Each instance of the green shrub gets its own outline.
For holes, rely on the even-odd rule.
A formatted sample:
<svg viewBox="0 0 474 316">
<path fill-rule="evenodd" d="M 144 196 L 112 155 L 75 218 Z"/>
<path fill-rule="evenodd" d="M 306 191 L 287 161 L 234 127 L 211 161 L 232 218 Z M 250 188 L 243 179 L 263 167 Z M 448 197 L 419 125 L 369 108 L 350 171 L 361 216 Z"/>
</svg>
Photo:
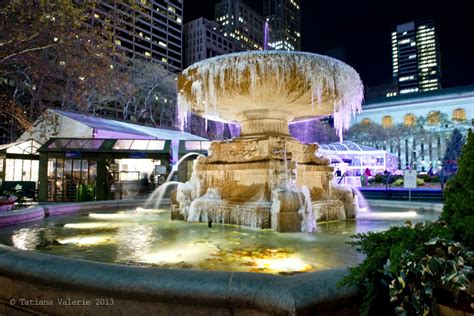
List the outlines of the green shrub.
<svg viewBox="0 0 474 316">
<path fill-rule="evenodd" d="M 381 183 L 383 182 L 385 177 L 383 176 L 385 175 L 378 173 L 380 174 L 376 174 L 373 179 L 374 182 L 377 183 Z"/>
<path fill-rule="evenodd" d="M 395 186 L 403 186 L 404 182 L 404 179 L 402 178 L 398 178 L 400 179 L 395 180 L 393 184 Z M 425 182 L 423 179 L 417 178 L 416 183 L 417 181 L 417 186 L 422 186 L 426 183 Z"/>
<path fill-rule="evenodd" d="M 439 181 L 439 176 L 437 175 L 431 175 L 431 176 L 427 174 L 423 174 L 425 175 L 422 175 L 419 177 L 425 181 L 425 183 L 434 182 L 439 182 L 440 180 Z"/>
<path fill-rule="evenodd" d="M 474 244 L 474 134 L 469 130 L 466 144 L 463 146 L 458 162 L 458 171 L 456 175 L 447 182 L 444 194 L 445 201 L 441 218 L 446 221 L 453 229 L 455 233 L 455 238 L 463 243 L 472 247 Z"/>
<path fill-rule="evenodd" d="M 387 274 L 386 268 L 392 273 L 396 273 L 401 270 L 402 262 L 402 256 L 408 251 L 416 254 L 420 256 L 424 254 L 423 245 L 434 238 L 439 237 L 450 238 L 450 232 L 443 224 L 437 223 L 428 223 L 424 224 L 418 224 L 413 227 L 409 226 L 403 227 L 394 227 L 384 232 L 375 232 L 363 233 L 352 236 L 353 241 L 348 243 L 358 251 L 367 255 L 366 259 L 359 265 L 349 269 L 350 273 L 341 281 L 339 285 L 349 285 L 356 286 L 363 295 L 363 303 L 361 307 L 361 313 L 365 315 L 372 314 L 378 314 L 384 309 L 388 301 L 388 286 L 394 279 Z M 386 266 L 389 261 L 389 267 Z"/>
<path fill-rule="evenodd" d="M 389 290 L 390 302 L 395 305 L 396 312 L 400 314 L 427 315 L 433 313 L 434 309 L 433 293 L 437 287 L 450 289 L 453 294 L 455 299 L 457 299 L 460 291 L 465 291 L 468 287 L 472 278 L 471 268 L 474 260 L 474 253 L 468 251 L 459 243 L 452 241 L 443 240 L 436 237 L 420 246 L 423 251 L 418 254 L 412 251 L 407 251 L 402 254 L 399 266 L 393 270 L 391 266 L 391 261 L 388 259 L 384 267 L 384 274 L 392 280 L 389 285 Z"/>
<path fill-rule="evenodd" d="M 398 178 L 400 179 L 395 180 L 393 184 L 395 186 L 402 186 L 404 182 L 403 178 Z"/>
<path fill-rule="evenodd" d="M 426 183 L 432 182 L 433 177 L 428 174 L 424 174 L 419 176 L 421 177 L 419 178 L 424 179 L 422 180 Z"/>
</svg>

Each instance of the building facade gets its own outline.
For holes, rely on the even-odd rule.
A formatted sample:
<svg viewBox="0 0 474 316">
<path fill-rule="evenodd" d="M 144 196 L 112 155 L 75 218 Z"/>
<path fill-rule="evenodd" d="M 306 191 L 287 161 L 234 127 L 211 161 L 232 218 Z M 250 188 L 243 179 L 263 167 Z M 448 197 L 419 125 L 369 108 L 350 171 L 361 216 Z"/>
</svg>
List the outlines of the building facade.
<svg viewBox="0 0 474 316">
<path fill-rule="evenodd" d="M 290 51 L 297 50 L 301 50 L 301 15 L 300 0 L 264 0 L 264 17 L 268 20 L 270 28 L 270 35 L 269 48 L 277 50 L 286 50 Z"/>
<path fill-rule="evenodd" d="M 390 98 L 383 98 L 369 101 L 364 104 L 362 113 L 354 118 L 351 129 L 356 125 L 368 127 L 366 131 L 371 131 L 370 135 L 366 135 L 364 140 L 358 139 L 362 144 L 388 150 L 399 158 L 399 170 L 408 167 L 415 167 L 420 171 L 435 170 L 439 168 L 446 151 L 446 145 L 450 140 L 452 132 L 455 128 L 465 135 L 468 129 L 474 127 L 474 86 L 467 86 L 426 92 L 410 95 L 403 95 Z M 381 126 L 382 130 L 369 129 L 374 122 L 376 126 Z"/>
<path fill-rule="evenodd" d="M 184 40 L 183 59 L 184 67 L 187 67 L 192 64 L 201 60 L 212 57 L 237 51 L 238 47 L 231 37 L 225 36 L 220 30 L 220 26 L 217 22 L 208 20 L 204 18 L 199 18 L 184 25 Z"/>
<path fill-rule="evenodd" d="M 398 25 L 394 27 L 391 34 L 392 48 L 392 68 L 393 78 L 398 84 L 400 94 L 424 91 L 436 90 L 441 88 L 441 72 L 439 47 L 434 19 L 430 18 L 426 18 Z"/>
<path fill-rule="evenodd" d="M 137 0 L 135 5 L 131 6 L 122 1 L 102 1 L 97 5 L 92 14 L 92 23 L 95 25 L 101 25 L 105 20 L 113 22 L 113 30 L 114 42 L 118 48 L 122 50 L 130 57 L 138 57 L 160 62 L 164 64 L 171 71 L 178 72 L 182 70 L 182 31 L 183 9 L 183 0 Z"/>
<path fill-rule="evenodd" d="M 238 50 L 263 50 L 264 28 L 264 18 L 257 12 L 241 0 L 221 0 L 216 4 L 215 11 L 215 19 L 220 25 L 221 34 L 232 39 L 238 46 Z"/>
<path fill-rule="evenodd" d="M 364 99 L 366 100 L 370 100 L 385 97 L 390 97 L 397 96 L 399 91 L 397 82 L 392 82 L 390 83 L 373 86 L 366 86 L 364 90 Z"/>
</svg>

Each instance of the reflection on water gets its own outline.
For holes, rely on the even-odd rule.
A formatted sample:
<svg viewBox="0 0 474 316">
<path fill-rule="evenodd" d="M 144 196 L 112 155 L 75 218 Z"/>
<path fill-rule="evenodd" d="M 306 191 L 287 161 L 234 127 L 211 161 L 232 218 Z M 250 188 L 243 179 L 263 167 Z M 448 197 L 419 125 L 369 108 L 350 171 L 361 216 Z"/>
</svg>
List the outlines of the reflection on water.
<svg viewBox="0 0 474 316">
<path fill-rule="evenodd" d="M 24 228 L 17 231 L 13 234 L 12 239 L 14 246 L 19 249 L 26 250 L 35 250 L 38 243 L 39 236 L 42 229 L 35 228 L 31 229 Z"/>
<path fill-rule="evenodd" d="M 346 244 L 352 234 L 364 232 L 384 230 L 393 225 L 403 225 L 406 220 L 414 222 L 437 219 L 437 214 L 429 212 L 419 213 L 414 210 L 403 212 L 387 209 L 381 209 L 376 212 L 365 212 L 356 220 L 351 220 L 319 224 L 317 232 L 311 234 L 303 233 L 280 233 L 264 229 L 252 229 L 231 225 L 221 225 L 215 224 L 209 229 L 207 223 L 191 223 L 169 220 L 170 214 L 168 210 L 155 210 L 137 209 L 130 211 L 107 212 L 48 218 L 34 224 L 26 224 L 16 227 L 4 227 L 0 232 L 0 242 L 25 250 L 32 250 L 75 258 L 105 262 L 171 268 L 242 271 L 289 274 L 297 272 L 312 271 L 354 265 L 362 260 L 363 256 Z"/>
</svg>

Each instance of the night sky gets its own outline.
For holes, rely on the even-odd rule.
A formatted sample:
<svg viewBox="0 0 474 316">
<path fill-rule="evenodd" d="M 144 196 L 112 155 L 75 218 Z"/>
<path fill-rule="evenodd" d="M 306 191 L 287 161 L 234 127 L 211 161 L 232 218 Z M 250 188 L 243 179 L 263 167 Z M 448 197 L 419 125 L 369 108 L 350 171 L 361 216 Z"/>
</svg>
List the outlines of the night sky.
<svg viewBox="0 0 474 316">
<path fill-rule="evenodd" d="M 343 48 L 346 58 L 346 62 L 355 68 L 360 74 L 365 85 L 372 86 L 391 82 L 391 40 L 390 35 L 392 26 L 425 17 L 435 17 L 438 36 L 441 53 L 442 75 L 442 88 L 474 84 L 474 0 L 452 0 L 442 1 L 443 5 L 436 4 L 434 0 L 379 0 L 345 1 L 329 0 L 325 1 L 313 0 L 301 0 L 302 18 L 302 50 L 317 53 L 323 53 L 329 49 Z M 209 19 L 214 19 L 214 7 L 217 0 L 184 0 L 184 22 L 203 16 Z M 263 0 L 249 0 L 245 1 L 261 13 Z"/>
</svg>

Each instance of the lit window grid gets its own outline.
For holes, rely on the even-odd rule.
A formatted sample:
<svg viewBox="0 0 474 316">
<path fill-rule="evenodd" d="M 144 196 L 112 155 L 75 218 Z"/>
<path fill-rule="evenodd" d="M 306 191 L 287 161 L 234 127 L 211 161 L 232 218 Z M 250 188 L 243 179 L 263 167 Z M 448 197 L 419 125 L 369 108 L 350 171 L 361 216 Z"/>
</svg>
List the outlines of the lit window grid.
<svg viewBox="0 0 474 316">
<path fill-rule="evenodd" d="M 182 8 L 179 7 L 170 2 L 165 6 L 156 1 L 145 4 L 139 3 L 142 9 L 150 10 L 148 12 L 140 9 L 134 11 L 139 15 L 131 15 L 117 6 L 112 4 L 102 3 L 103 9 L 97 6 L 96 11 L 103 16 L 110 16 L 109 12 L 118 12 L 119 16 L 141 23 L 150 28 L 145 30 L 135 23 L 130 23 L 123 19 L 120 23 L 132 27 L 137 33 L 131 33 L 130 30 L 118 27 L 116 29 L 122 31 L 127 37 L 115 34 L 115 43 L 121 49 L 131 54 L 153 59 L 166 63 L 170 60 L 174 63 L 167 65 L 177 71 L 181 70 L 182 61 L 181 60 L 181 51 L 182 43 L 181 36 L 177 36 L 167 30 L 168 28 L 179 34 L 182 34 L 182 26 L 176 27 L 172 24 L 161 21 L 156 15 L 157 14 L 167 19 L 176 22 L 176 15 L 171 14 L 172 10 L 176 11 L 176 9 L 182 12 Z M 158 40 L 153 41 L 154 38 L 161 38 L 161 43 L 170 43 L 177 48 L 167 47 L 166 54 L 153 49 L 154 44 L 160 45 Z M 166 38 L 161 37 L 157 32 L 152 31 L 157 28 L 158 32 L 166 33 L 167 37 L 174 39 L 173 42 Z M 149 43 L 149 45 L 145 46 L 135 41 L 135 37 L 141 40 Z M 156 11 L 154 14 L 151 4 L 157 7 Z M 170 52 L 178 56 L 178 58 L 169 55 Z M 125 47 L 123 43 L 127 43 L 131 48 Z M 170 7 L 174 9 L 169 10 Z"/>
<path fill-rule="evenodd" d="M 432 77 L 432 76 L 437 74 L 436 70 L 438 65 L 436 55 L 436 39 L 434 29 L 434 27 L 431 28 L 424 26 L 422 28 L 418 28 L 416 32 L 412 35 L 406 32 L 400 33 L 392 32 L 391 36 L 392 46 L 392 68 L 394 77 L 398 77 L 399 67 L 399 58 L 410 60 L 415 60 L 416 56 L 418 57 L 419 67 L 419 85 L 422 90 L 434 89 L 439 86 L 439 81 L 426 83 L 421 81 L 428 76 Z M 405 51 L 404 47 L 417 45 L 418 54 L 411 54 L 407 56 L 403 52 Z M 417 88 L 409 88 L 405 89 L 401 89 L 401 93 L 405 93 L 417 91 Z M 411 82 L 410 76 L 403 76 L 399 82 Z M 402 65 L 404 67 L 409 66 L 404 61 Z M 401 49 L 401 55 L 399 55 L 398 49 Z M 401 38 L 397 38 L 398 34 Z M 423 73 L 426 75 L 421 75 Z"/>
</svg>

